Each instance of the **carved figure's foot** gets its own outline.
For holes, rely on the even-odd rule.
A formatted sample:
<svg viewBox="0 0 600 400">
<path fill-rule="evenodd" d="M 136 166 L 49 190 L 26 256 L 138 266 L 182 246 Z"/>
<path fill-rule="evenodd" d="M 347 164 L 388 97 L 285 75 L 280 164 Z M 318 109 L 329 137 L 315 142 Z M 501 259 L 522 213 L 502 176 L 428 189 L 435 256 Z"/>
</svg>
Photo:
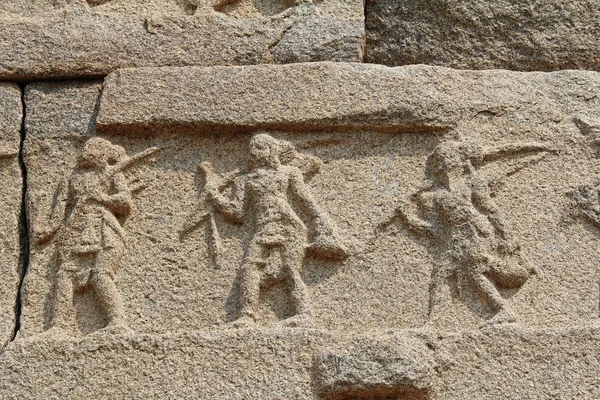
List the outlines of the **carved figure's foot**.
<svg viewBox="0 0 600 400">
<path fill-rule="evenodd" d="M 119 334 L 123 335 L 132 334 L 133 330 L 127 326 L 124 320 L 118 319 L 114 319 L 116 320 L 111 321 L 107 326 L 93 333 L 94 334 L 107 334 L 114 335 Z"/>
<path fill-rule="evenodd" d="M 277 325 L 281 327 L 295 328 L 300 327 L 307 327 L 311 325 L 311 317 L 307 314 L 298 314 L 284 320 L 280 321 Z"/>
<path fill-rule="evenodd" d="M 256 326 L 256 324 L 254 320 L 251 316 L 247 315 L 244 315 L 229 324 L 232 328 L 240 329 L 247 328 L 252 328 Z"/>
<path fill-rule="evenodd" d="M 310 244 L 307 248 L 307 252 L 315 257 L 329 259 L 339 261 L 346 259 L 349 255 L 349 250 L 342 244 L 332 240 L 330 241 L 323 241 L 317 242 Z"/>
<path fill-rule="evenodd" d="M 513 311 L 507 308 L 502 308 L 494 317 L 487 321 L 486 325 L 495 325 L 499 324 L 515 322 L 517 318 Z"/>
<path fill-rule="evenodd" d="M 57 326 L 53 326 L 38 335 L 39 337 L 48 338 L 56 338 L 67 337 L 71 336 L 66 329 L 61 328 Z"/>
</svg>

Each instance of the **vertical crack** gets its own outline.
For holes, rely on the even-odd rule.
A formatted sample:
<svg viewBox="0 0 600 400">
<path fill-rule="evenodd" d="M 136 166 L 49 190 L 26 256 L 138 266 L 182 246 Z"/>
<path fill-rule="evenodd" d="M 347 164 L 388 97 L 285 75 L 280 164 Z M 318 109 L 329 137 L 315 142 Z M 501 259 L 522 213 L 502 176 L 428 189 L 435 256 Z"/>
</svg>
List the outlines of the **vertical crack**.
<svg viewBox="0 0 600 400">
<path fill-rule="evenodd" d="M 367 21 L 370 4 L 370 0 L 363 0 L 363 30 L 364 36 L 362 45 L 363 45 L 361 62 L 366 62 L 364 61 L 368 59 L 367 55 L 368 49 L 368 21 Z"/>
<path fill-rule="evenodd" d="M 19 245 L 20 249 L 19 256 L 19 265 L 20 281 L 15 306 L 15 324 L 12 341 L 14 341 L 20 329 L 20 325 L 22 308 L 22 293 L 23 283 L 29 267 L 29 247 L 30 243 L 29 232 L 29 224 L 28 220 L 26 199 L 27 187 L 27 171 L 24 159 L 24 146 L 26 134 L 25 131 L 26 107 L 25 98 L 25 85 L 20 83 L 22 110 L 22 116 L 20 134 L 20 141 L 18 161 L 21 172 L 22 182 L 21 210 L 19 217 Z"/>
</svg>

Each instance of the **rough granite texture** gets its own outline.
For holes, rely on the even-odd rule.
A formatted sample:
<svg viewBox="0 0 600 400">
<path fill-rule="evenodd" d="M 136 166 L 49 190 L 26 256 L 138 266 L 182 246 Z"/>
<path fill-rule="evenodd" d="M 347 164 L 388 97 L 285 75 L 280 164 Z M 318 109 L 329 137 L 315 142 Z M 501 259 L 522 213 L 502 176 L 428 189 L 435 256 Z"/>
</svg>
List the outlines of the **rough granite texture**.
<svg viewBox="0 0 600 400">
<path fill-rule="evenodd" d="M 444 68 L 417 66 L 396 68 L 374 65 L 323 62 L 280 66 L 270 65 L 235 67 L 137 69 L 117 71 L 106 78 L 97 127 L 106 132 L 149 130 L 167 126 L 192 127 L 232 127 L 240 129 L 277 128 L 297 130 L 362 128 L 389 131 L 442 131 L 457 127 L 471 118 L 498 115 L 505 116 L 509 109 L 533 106 L 531 113 L 541 121 L 557 111 L 558 104 L 567 102 L 566 111 L 576 113 L 598 103 L 597 73 L 575 72 L 526 74 L 503 71 L 465 72 Z M 571 100 L 579 97 L 584 101 L 571 104 Z"/>
<path fill-rule="evenodd" d="M 0 75 L 0 89 L 0 306 L 0 399 L 214 399 L 385 400 L 600 399 L 600 46 L 599 6 L 595 0 L 543 1 L 238 0 L 4 0 L 0 2 Z"/>
<path fill-rule="evenodd" d="M 463 71 L 427 66 L 388 67 L 342 63 L 315 63 L 282 66 L 198 67 L 122 70 L 101 81 L 39 82 L 25 86 L 26 138 L 23 156 L 28 173 L 27 205 L 32 254 L 23 290 L 19 336 L 0 353 L 0 393 L 9 398 L 183 397 L 249 399 L 395 399 L 598 398 L 600 358 L 598 350 L 599 197 L 600 73 L 583 71 L 543 72 Z"/>
<path fill-rule="evenodd" d="M 0 294 L 0 349 L 14 336 L 17 298 L 21 275 L 20 256 L 20 214 L 22 194 L 22 178 L 19 163 L 20 130 L 22 119 L 22 110 L 21 93 L 18 85 L 6 83 L 0 83 L 0 178 L 2 183 L 0 187 Z"/>
<path fill-rule="evenodd" d="M 373 330 L 356 334 L 305 329 L 282 330 L 278 329 L 196 332 L 163 335 L 109 336 L 88 336 L 82 340 L 66 338 L 50 341 L 16 341 L 0 354 L 0 391 L 5 399 L 157 398 L 246 399 L 361 399 L 427 400 L 480 399 L 597 399 L 600 395 L 599 360 L 600 331 L 598 327 L 535 330 L 507 326 L 487 330 L 437 335 L 415 331 L 390 332 Z M 332 380 L 333 385 L 324 386 L 316 374 L 331 366 L 323 365 L 322 354 L 346 361 L 336 367 L 339 373 L 347 372 L 362 379 L 343 382 Z M 432 347 L 420 360 L 419 370 L 411 369 L 411 355 L 419 352 L 402 347 L 408 342 L 418 349 Z M 427 391 L 414 387 L 408 393 L 403 382 L 417 375 L 419 384 L 426 384 Z M 355 375 L 348 367 L 363 366 Z M 370 384 L 375 381 L 382 382 L 375 387 Z M 429 376 L 422 373 L 431 367 Z"/>
<path fill-rule="evenodd" d="M 252 7 L 245 11 L 219 11 L 208 4 L 201 4 L 194 1 L 154 0 L 149 2 L 141 0 L 118 0 L 87 3 L 81 0 L 31 2 L 18 0 L 10 0 L 0 5 L 0 79 L 7 80 L 90 77 L 104 76 L 119 68 L 152 66 L 215 65 L 233 65 L 319 61 L 361 61 L 364 39 L 362 0 L 341 1 L 333 0 L 313 3 L 305 1 L 283 7 L 274 14 Z M 249 4 L 261 5 L 261 1 L 242 0 L 231 6 Z"/>
<path fill-rule="evenodd" d="M 497 68 L 526 71 L 543 70 L 577 69 L 600 70 L 600 24 L 597 19 L 600 14 L 600 3 L 595 0 L 522 0 L 477 0 L 473 1 L 457 0 L 368 0 L 365 13 L 367 44 L 365 61 L 392 66 L 422 63 L 464 69 L 488 69 Z"/>
</svg>

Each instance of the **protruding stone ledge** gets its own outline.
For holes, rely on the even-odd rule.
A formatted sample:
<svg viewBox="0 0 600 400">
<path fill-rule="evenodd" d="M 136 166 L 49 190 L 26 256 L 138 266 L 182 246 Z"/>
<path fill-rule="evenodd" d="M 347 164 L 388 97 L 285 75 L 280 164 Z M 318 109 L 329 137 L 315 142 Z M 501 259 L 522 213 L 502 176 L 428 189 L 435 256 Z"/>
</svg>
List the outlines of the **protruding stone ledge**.
<svg viewBox="0 0 600 400">
<path fill-rule="evenodd" d="M 133 131 L 171 127 L 216 127 L 288 129 L 341 129 L 358 128 L 439 131 L 452 125 L 457 116 L 435 112 L 450 100 L 437 81 L 426 77 L 436 71 L 426 68 L 395 70 L 384 67 L 355 64 L 324 62 L 274 66 L 270 65 L 231 67 L 142 68 L 118 71 L 106 77 L 97 126 L 101 130 L 114 130 Z"/>
<path fill-rule="evenodd" d="M 4 346 L 13 336 L 15 328 L 16 304 L 20 281 L 20 267 L 19 263 L 20 247 L 19 233 L 22 180 L 18 157 L 19 156 L 20 134 L 22 115 L 21 91 L 16 84 L 0 83 L 0 347 Z"/>
<path fill-rule="evenodd" d="M 119 68 L 158 66 L 215 65 L 240 65 L 264 63 L 285 63 L 329 60 L 338 61 L 361 61 L 364 39 L 364 26 L 361 7 L 360 14 L 337 19 L 331 15 L 320 16 L 318 6 L 305 3 L 291 8 L 280 14 L 271 16 L 235 17 L 212 10 L 198 10 L 194 16 L 168 10 L 155 13 L 151 11 L 134 13 L 128 9 L 122 12 L 103 7 L 91 8 L 78 4 L 59 9 L 43 10 L 32 15 L 3 13 L 0 5 L 0 80 L 25 80 L 55 78 L 102 77 Z M 131 1 L 144 11 L 146 6 Z"/>
<path fill-rule="evenodd" d="M 266 65 L 235 67 L 142 68 L 117 71 L 106 78 L 97 125 L 100 131 L 131 132 L 178 127 L 205 128 L 209 127 L 288 129 L 366 129 L 399 132 L 437 132 L 450 129 L 481 114 L 502 115 L 506 110 L 522 108 L 532 121 L 541 122 L 548 113 L 562 114 L 573 108 L 579 97 L 596 97 L 600 90 L 600 75 L 594 72 L 570 71 L 551 73 L 518 73 L 506 71 L 460 71 L 440 67 L 414 66 L 391 68 L 374 65 L 323 62 L 287 65 Z"/>
</svg>

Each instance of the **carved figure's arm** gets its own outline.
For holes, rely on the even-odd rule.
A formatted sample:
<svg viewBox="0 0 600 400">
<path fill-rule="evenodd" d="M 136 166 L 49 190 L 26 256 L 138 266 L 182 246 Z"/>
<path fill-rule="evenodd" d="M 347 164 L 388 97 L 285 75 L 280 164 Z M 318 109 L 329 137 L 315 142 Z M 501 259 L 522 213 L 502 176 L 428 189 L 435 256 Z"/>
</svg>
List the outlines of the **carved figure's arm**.
<svg viewBox="0 0 600 400">
<path fill-rule="evenodd" d="M 339 237 L 335 226 L 327 214 L 319 206 L 306 185 L 301 171 L 295 167 L 290 168 L 289 180 L 291 193 L 302 209 L 311 217 L 315 232 L 315 237 L 308 249 L 313 254 L 320 257 L 342 260 L 349 256 L 349 251 Z"/>
<path fill-rule="evenodd" d="M 205 186 L 205 188 L 213 206 L 216 210 L 227 218 L 236 223 L 240 224 L 244 224 L 244 206 L 245 196 L 245 181 L 234 185 L 233 190 L 234 199 L 229 199 L 223 195 L 218 186 L 208 182 Z"/>
<path fill-rule="evenodd" d="M 304 182 L 304 179 L 301 172 L 298 168 L 294 167 L 290 169 L 290 188 L 292 193 L 299 204 L 308 214 L 313 220 L 317 234 L 321 236 L 333 235 L 334 231 L 333 223 L 330 220 L 327 215 L 319 206 Z"/>
<path fill-rule="evenodd" d="M 123 175 L 119 173 L 113 177 L 113 184 L 117 193 L 108 195 L 105 193 L 100 193 L 100 201 L 112 211 L 121 214 L 126 215 L 130 213 L 133 207 L 133 199 L 131 191 L 128 186 L 127 181 Z"/>
<path fill-rule="evenodd" d="M 472 200 L 475 206 L 480 210 L 484 212 L 496 231 L 499 233 L 500 237 L 510 245 L 514 247 L 516 246 L 510 227 L 502 217 L 496 203 L 491 196 L 489 185 L 482 179 L 474 176 L 472 180 Z"/>
<path fill-rule="evenodd" d="M 417 204 L 404 200 L 396 210 L 396 214 L 401 221 L 407 228 L 420 236 L 431 237 L 435 236 L 435 232 L 432 224 L 424 219 L 420 218 L 417 212 Z M 424 201 L 422 193 L 418 198 L 420 202 Z"/>
</svg>

